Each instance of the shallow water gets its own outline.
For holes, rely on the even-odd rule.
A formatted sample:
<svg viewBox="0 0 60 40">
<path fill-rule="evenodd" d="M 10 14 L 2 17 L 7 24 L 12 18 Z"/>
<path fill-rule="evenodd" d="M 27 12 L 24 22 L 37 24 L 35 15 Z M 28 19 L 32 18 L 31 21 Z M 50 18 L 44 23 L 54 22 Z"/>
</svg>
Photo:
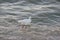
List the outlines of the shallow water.
<svg viewBox="0 0 60 40">
<path fill-rule="evenodd" d="M 0 40 L 60 40 L 60 1 L 58 0 L 0 0 Z M 26 32 L 21 32 L 20 29 L 21 25 L 20 27 L 20 24 L 16 21 L 28 18 L 30 15 L 32 18 L 32 24 L 29 30 L 25 31 Z"/>
</svg>

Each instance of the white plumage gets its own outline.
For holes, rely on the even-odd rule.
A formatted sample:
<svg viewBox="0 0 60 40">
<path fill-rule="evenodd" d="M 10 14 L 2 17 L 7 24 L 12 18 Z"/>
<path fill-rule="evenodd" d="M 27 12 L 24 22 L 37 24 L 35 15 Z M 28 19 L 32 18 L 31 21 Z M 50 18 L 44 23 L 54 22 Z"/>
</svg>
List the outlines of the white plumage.
<svg viewBox="0 0 60 40">
<path fill-rule="evenodd" d="M 18 22 L 22 24 L 23 25 L 29 25 L 31 22 L 31 16 L 27 19 L 19 20 Z"/>
</svg>

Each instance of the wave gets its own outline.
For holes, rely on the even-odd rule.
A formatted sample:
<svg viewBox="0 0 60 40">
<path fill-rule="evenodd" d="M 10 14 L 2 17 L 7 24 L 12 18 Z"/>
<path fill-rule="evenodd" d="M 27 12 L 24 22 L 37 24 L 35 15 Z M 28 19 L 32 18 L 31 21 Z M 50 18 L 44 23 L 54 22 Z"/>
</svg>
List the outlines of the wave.
<svg viewBox="0 0 60 40">
<path fill-rule="evenodd" d="M 60 24 L 60 4 L 57 4 L 57 3 L 51 4 L 51 2 L 56 2 L 56 0 L 19 0 L 19 1 L 18 0 L 15 2 L 12 1 L 12 3 L 9 3 L 11 1 L 3 3 L 0 4 L 0 15 L 13 15 L 13 16 L 18 16 L 23 18 L 23 17 L 29 17 L 29 16 L 32 16 L 32 23 L 35 23 L 37 24 L 40 25 L 40 24 L 43 24 L 43 25 L 55 25 L 55 24 Z M 42 5 L 42 3 L 46 5 Z M 38 4 L 41 4 L 41 5 L 38 5 Z M 47 5 L 49 3 L 49 5 Z M 19 18 L 19 19 L 21 19 Z M 46 4 L 45 3 L 46 3 Z"/>
<path fill-rule="evenodd" d="M 0 3 L 10 2 L 11 3 L 19 1 L 20 0 L 0 0 Z"/>
<path fill-rule="evenodd" d="M 46 4 L 55 3 L 60 0 L 0 0 L 0 3 L 4 3 L 7 2 L 11 3 L 20 2 L 24 2 L 21 4 Z"/>
</svg>

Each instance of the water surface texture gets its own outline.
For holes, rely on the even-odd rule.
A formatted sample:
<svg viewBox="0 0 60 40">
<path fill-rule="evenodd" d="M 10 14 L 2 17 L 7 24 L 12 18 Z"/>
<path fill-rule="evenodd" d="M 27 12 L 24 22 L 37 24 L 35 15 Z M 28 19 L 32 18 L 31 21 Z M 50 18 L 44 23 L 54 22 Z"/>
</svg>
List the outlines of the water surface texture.
<svg viewBox="0 0 60 40">
<path fill-rule="evenodd" d="M 60 40 L 60 0 L 0 0 L 0 40 Z M 30 28 L 30 29 L 25 32 L 21 32 L 20 30 L 20 26 L 18 22 L 16 21 L 24 19 L 29 17 L 30 15 L 32 18 L 32 24 Z"/>
</svg>

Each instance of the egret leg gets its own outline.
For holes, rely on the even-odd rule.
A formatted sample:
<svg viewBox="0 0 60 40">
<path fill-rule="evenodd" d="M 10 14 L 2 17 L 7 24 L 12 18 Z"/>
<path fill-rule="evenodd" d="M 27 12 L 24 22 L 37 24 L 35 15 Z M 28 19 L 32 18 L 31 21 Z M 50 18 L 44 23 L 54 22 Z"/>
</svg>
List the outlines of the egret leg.
<svg viewBox="0 0 60 40">
<path fill-rule="evenodd" d="M 27 29 L 27 26 L 25 24 L 25 29 Z"/>
<path fill-rule="evenodd" d="M 22 31 L 24 29 L 24 25 L 21 25 L 20 30 Z"/>
<path fill-rule="evenodd" d="M 26 31 L 29 31 L 30 29 L 30 25 L 26 25 L 26 28 L 25 26 Z"/>
<path fill-rule="evenodd" d="M 24 29 L 24 25 L 22 25 L 22 29 Z"/>
</svg>

